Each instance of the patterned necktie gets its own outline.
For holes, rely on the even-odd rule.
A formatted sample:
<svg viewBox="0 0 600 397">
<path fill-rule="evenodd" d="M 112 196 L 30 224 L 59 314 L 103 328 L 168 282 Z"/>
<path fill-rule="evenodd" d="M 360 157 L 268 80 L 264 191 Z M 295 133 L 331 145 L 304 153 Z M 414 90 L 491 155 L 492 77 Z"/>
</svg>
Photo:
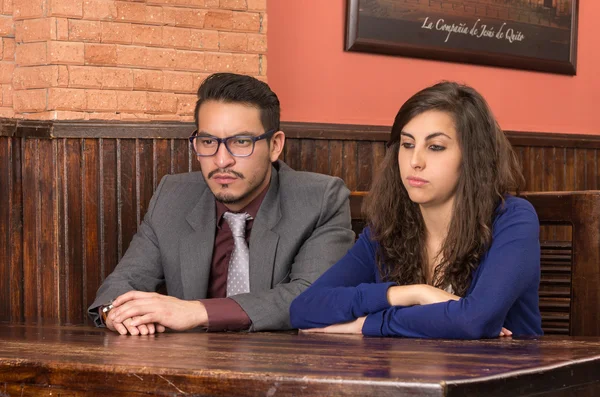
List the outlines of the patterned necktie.
<svg viewBox="0 0 600 397">
<path fill-rule="evenodd" d="M 245 240 L 245 229 L 247 220 L 252 219 L 250 215 L 246 213 L 237 213 L 225 212 L 223 216 L 226 221 L 229 225 L 233 235 L 234 241 L 234 248 L 229 263 L 226 291 L 227 297 L 249 292 L 249 249 Z"/>
</svg>

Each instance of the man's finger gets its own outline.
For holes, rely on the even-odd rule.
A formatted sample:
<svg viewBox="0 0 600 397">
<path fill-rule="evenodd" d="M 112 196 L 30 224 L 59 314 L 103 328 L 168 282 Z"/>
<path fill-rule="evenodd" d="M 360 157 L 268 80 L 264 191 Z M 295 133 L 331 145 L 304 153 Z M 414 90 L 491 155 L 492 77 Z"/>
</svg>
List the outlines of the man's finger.
<svg viewBox="0 0 600 397">
<path fill-rule="evenodd" d="M 112 316 L 112 320 L 116 322 L 122 322 L 128 318 L 134 318 L 139 316 L 143 316 L 149 313 L 156 312 L 157 304 L 149 302 L 145 299 L 141 301 L 132 302 L 117 309 L 113 309 L 109 315 Z"/>
<path fill-rule="evenodd" d="M 128 332 L 132 335 L 135 336 L 139 335 L 139 331 L 137 327 L 131 325 L 131 319 L 125 319 L 127 320 L 123 321 L 123 325 L 127 328 Z"/>
<path fill-rule="evenodd" d="M 129 301 L 139 299 L 146 299 L 152 297 L 157 294 L 153 293 L 140 291 L 130 291 L 126 293 L 121 295 L 115 299 L 112 303 L 113 307 L 117 307 Z"/>
<path fill-rule="evenodd" d="M 121 323 L 113 323 L 116 331 L 120 334 L 122 335 L 126 335 L 128 332 L 124 325 Z"/>
<path fill-rule="evenodd" d="M 156 324 L 156 331 L 160 333 L 162 333 L 166 331 L 166 328 L 164 326 L 160 324 Z"/>
</svg>

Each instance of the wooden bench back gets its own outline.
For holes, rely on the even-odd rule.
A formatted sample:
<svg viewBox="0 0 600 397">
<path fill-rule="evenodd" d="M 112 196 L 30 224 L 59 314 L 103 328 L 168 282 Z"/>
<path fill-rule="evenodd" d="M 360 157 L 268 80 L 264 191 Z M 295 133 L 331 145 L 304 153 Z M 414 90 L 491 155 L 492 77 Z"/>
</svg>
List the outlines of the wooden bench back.
<svg viewBox="0 0 600 397">
<path fill-rule="evenodd" d="M 566 334 L 574 336 L 600 336 L 600 191 L 572 191 L 568 192 L 526 192 L 519 195 L 532 203 L 536 210 L 542 227 L 565 225 L 571 229 L 571 239 L 567 241 L 546 239 L 543 232 L 541 242 L 541 279 L 539 295 L 543 329 L 548 334 Z M 353 229 L 358 235 L 366 225 L 361 209 L 366 192 L 353 192 L 350 199 Z"/>
</svg>

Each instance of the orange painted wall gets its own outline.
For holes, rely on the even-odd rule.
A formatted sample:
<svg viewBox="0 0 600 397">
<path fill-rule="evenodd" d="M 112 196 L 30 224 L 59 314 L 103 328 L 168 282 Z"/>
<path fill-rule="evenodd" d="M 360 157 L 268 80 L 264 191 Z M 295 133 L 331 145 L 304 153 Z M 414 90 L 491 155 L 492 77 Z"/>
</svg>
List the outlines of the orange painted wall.
<svg viewBox="0 0 600 397">
<path fill-rule="evenodd" d="M 600 115 L 600 39 L 597 22 L 600 18 L 600 0 L 580 0 L 577 77 L 508 69 L 343 51 L 345 28 L 346 0 L 268 0 L 268 7 L 268 81 L 282 102 L 282 120 L 294 121 L 386 125 L 390 125 L 401 104 L 418 90 L 443 79 L 464 82 L 476 88 L 485 96 L 505 130 L 600 134 L 600 126 L 597 122 Z"/>
</svg>

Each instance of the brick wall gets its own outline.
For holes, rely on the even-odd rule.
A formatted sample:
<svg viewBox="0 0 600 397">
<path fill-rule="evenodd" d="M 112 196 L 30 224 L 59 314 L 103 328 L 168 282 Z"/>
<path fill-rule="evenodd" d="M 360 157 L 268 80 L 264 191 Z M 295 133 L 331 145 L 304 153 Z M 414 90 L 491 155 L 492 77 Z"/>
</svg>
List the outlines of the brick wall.
<svg viewBox="0 0 600 397">
<path fill-rule="evenodd" d="M 266 79 L 266 0 L 1 0 L 2 4 L 0 31 L 2 37 L 1 70 L 2 98 L 0 116 L 35 119 L 173 120 L 192 121 L 195 96 L 199 83 L 212 72 L 229 71 L 247 74 Z"/>
</svg>

